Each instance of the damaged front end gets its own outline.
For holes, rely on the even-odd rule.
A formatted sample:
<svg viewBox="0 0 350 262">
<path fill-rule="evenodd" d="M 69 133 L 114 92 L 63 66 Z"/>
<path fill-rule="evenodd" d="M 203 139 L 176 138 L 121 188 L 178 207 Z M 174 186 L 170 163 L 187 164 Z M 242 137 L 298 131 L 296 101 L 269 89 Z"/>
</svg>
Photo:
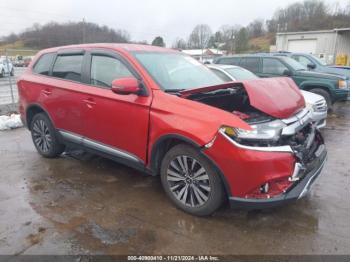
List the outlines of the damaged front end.
<svg viewBox="0 0 350 262">
<path fill-rule="evenodd" d="M 326 155 L 326 151 L 323 138 L 315 123 L 311 117 L 311 112 L 306 109 L 290 118 L 279 120 L 273 120 L 258 124 L 251 123 L 252 131 L 238 129 L 230 127 L 222 127 L 219 132 L 235 146 L 249 150 L 272 152 L 289 152 L 295 157 L 294 171 L 287 177 L 276 179 L 272 179 L 257 187 L 245 195 L 245 198 L 251 198 L 268 199 L 288 192 L 299 181 L 306 177 L 308 173 L 323 164 Z"/>
<path fill-rule="evenodd" d="M 254 87 L 247 88 L 245 84 L 237 85 L 237 82 L 235 88 L 227 88 L 189 94 L 186 98 L 214 106 L 229 112 L 249 124 L 252 130 L 249 130 L 226 126 L 220 128 L 218 136 L 223 137 L 235 147 L 242 156 L 239 160 L 246 163 L 241 165 L 252 164 L 252 159 L 256 158 L 255 166 L 265 168 L 270 171 L 258 170 L 247 167 L 242 167 L 243 172 L 261 172 L 261 176 L 254 174 L 240 174 L 239 182 L 248 180 L 245 176 L 252 176 L 252 187 L 247 186 L 245 192 L 234 192 L 234 196 L 230 197 L 231 204 L 235 207 L 257 208 L 272 207 L 287 201 L 295 200 L 305 195 L 315 179 L 320 173 L 326 158 L 326 151 L 323 139 L 311 112 L 300 100 L 300 96 L 294 95 L 296 90 L 292 88 L 294 100 L 287 96 L 288 102 L 286 107 L 283 99 L 275 101 L 272 96 L 260 95 L 260 101 L 254 92 Z M 279 162 L 269 164 L 263 163 L 262 156 L 265 151 L 268 160 L 272 153 L 276 160 L 279 153 L 284 155 Z M 286 166 L 275 172 L 273 165 Z M 265 99 L 265 103 L 271 103 L 265 109 L 261 100 Z M 258 156 L 251 153 L 246 156 L 247 152 L 260 152 Z M 274 92 L 274 96 L 281 97 L 281 92 Z M 208 144 L 207 149 L 215 144 L 214 140 Z M 233 183 L 238 179 L 232 178 Z M 229 165 L 227 169 L 231 173 Z M 288 93 L 285 88 L 284 93 Z M 293 107 L 287 105 L 294 105 Z"/>
</svg>

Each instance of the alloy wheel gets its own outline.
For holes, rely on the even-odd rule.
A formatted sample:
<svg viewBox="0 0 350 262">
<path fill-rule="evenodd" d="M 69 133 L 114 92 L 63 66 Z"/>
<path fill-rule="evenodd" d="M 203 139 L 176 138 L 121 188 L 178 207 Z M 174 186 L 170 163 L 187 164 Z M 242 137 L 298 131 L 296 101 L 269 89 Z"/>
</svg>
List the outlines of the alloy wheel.
<svg viewBox="0 0 350 262">
<path fill-rule="evenodd" d="M 170 163 L 167 170 L 167 179 L 171 193 L 184 205 L 192 207 L 198 207 L 204 205 L 208 200 L 210 196 L 211 192 L 211 186 L 208 174 L 204 167 L 195 159 L 189 156 L 181 155 L 173 159 Z"/>
<path fill-rule="evenodd" d="M 32 131 L 33 135 L 33 139 L 36 146 L 43 152 L 49 152 L 51 148 L 52 144 L 52 138 L 48 127 L 44 121 L 40 119 L 36 121 L 35 121 L 33 125 Z"/>
</svg>

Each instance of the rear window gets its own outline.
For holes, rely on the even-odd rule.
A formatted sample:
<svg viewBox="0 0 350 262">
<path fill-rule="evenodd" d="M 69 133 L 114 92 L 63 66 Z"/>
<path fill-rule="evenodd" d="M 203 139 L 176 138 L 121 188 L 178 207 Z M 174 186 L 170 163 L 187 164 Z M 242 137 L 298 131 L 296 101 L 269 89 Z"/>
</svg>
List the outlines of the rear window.
<svg viewBox="0 0 350 262">
<path fill-rule="evenodd" d="M 41 56 L 38 61 L 35 65 L 33 69 L 34 72 L 38 74 L 47 75 L 49 75 L 50 66 L 51 66 L 55 53 L 48 53 Z"/>
<path fill-rule="evenodd" d="M 240 62 L 240 66 L 252 72 L 257 73 L 259 70 L 259 60 L 261 59 L 257 58 L 250 57 L 248 58 L 242 58 Z"/>
<path fill-rule="evenodd" d="M 83 55 L 65 55 L 63 56 L 58 56 L 55 62 L 53 69 L 52 76 L 64 79 L 81 82 L 81 73 L 82 67 Z"/>
<path fill-rule="evenodd" d="M 257 79 L 260 78 L 251 72 L 245 69 L 241 68 L 229 68 L 225 70 L 237 80 L 250 80 Z"/>
</svg>

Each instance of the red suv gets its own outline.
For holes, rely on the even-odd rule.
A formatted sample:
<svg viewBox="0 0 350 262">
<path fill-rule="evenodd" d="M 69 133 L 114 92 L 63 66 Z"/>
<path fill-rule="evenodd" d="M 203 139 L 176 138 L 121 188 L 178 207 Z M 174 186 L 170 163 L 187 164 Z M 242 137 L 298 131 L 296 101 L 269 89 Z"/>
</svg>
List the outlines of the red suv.
<svg viewBox="0 0 350 262">
<path fill-rule="evenodd" d="M 34 145 L 41 155 L 50 158 L 59 156 L 65 149 L 65 145 L 72 145 L 120 162 L 152 175 L 160 175 L 165 192 L 175 205 L 187 212 L 197 215 L 208 215 L 217 210 L 226 198 L 232 206 L 257 209 L 276 206 L 303 197 L 320 173 L 326 159 L 326 151 L 322 137 L 315 124 L 299 90 L 291 80 L 283 78 L 224 83 L 206 67 L 194 59 L 180 52 L 159 47 L 125 44 L 89 44 L 52 48 L 40 52 L 18 82 L 20 98 L 20 111 L 23 121 L 31 132 Z"/>
</svg>

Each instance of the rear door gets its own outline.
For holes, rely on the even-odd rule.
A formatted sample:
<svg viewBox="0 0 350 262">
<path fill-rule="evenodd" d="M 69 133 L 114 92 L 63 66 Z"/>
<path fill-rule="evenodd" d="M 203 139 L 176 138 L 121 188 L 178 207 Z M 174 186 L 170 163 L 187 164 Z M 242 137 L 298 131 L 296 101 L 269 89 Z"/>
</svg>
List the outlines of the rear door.
<svg viewBox="0 0 350 262">
<path fill-rule="evenodd" d="M 242 58 L 241 59 L 239 65 L 240 66 L 258 75 L 259 75 L 260 71 L 260 58 L 258 57 L 244 57 Z"/>
<path fill-rule="evenodd" d="M 66 50 L 55 55 L 52 68 L 48 73 L 49 77 L 41 80 L 41 96 L 43 105 L 49 113 L 51 118 L 55 125 L 55 127 L 61 131 L 81 135 L 83 131 L 84 116 L 82 99 L 83 99 L 84 86 L 82 76 L 82 67 L 84 56 L 84 50 Z"/>
<path fill-rule="evenodd" d="M 149 95 L 138 95 L 134 94 L 124 95 L 117 94 L 111 91 L 111 85 L 112 81 L 119 78 L 132 77 L 139 79 L 141 83 L 143 81 L 134 68 L 121 55 L 109 51 L 98 50 L 87 53 L 87 62 L 85 66 L 88 77 L 89 85 L 86 87 L 83 101 L 86 114 L 84 134 L 91 146 L 106 152 L 106 153 L 113 154 L 117 157 L 124 157 L 142 162 L 146 161 L 146 151 L 148 138 L 149 118 L 150 105 L 152 97 L 150 91 L 145 92 Z M 146 88 L 142 83 L 141 88 Z"/>
</svg>

